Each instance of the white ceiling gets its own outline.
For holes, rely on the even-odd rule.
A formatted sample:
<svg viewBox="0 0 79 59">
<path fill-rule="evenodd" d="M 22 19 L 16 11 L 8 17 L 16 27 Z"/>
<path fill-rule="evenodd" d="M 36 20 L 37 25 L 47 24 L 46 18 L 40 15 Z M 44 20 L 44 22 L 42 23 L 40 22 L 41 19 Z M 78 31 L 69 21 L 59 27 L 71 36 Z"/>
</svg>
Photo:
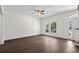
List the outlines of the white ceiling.
<svg viewBox="0 0 79 59">
<path fill-rule="evenodd" d="M 77 9 L 77 6 L 71 5 L 4 5 L 4 12 L 9 11 L 18 13 L 32 16 L 39 18 L 45 17 L 56 14 L 57 13 L 68 11 L 72 10 Z M 34 9 L 39 9 L 37 8 L 44 9 L 45 10 L 45 14 L 40 16 L 37 16 L 34 11 Z"/>
</svg>

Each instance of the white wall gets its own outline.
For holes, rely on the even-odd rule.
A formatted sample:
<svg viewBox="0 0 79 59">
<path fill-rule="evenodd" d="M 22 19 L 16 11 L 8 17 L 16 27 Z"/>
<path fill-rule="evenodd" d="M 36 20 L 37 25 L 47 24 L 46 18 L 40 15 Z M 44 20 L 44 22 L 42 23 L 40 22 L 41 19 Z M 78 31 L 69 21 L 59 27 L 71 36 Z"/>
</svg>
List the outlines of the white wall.
<svg viewBox="0 0 79 59">
<path fill-rule="evenodd" d="M 39 30 L 41 30 L 41 34 L 49 35 L 52 36 L 64 38 L 68 39 L 72 39 L 69 37 L 68 30 L 69 25 L 68 18 L 68 17 L 76 13 L 76 11 L 72 11 L 68 12 L 63 12 L 63 13 L 51 16 L 41 19 L 41 23 L 40 21 L 41 25 L 41 29 Z M 53 21 L 52 22 L 56 21 L 57 23 L 57 33 L 50 33 L 52 32 L 48 33 L 47 33 L 43 30 L 45 30 L 45 24 L 49 22 Z"/>
<path fill-rule="evenodd" d="M 30 16 L 19 14 L 11 12 L 5 12 L 4 17 L 5 21 L 4 19 L 5 23 L 4 21 L 4 25 L 5 29 L 4 27 L 4 35 L 5 33 L 4 37 L 5 35 L 5 40 L 8 40 L 16 38 L 25 37 L 39 34 L 40 32 L 40 20 Z"/>
<path fill-rule="evenodd" d="M 3 36 L 3 26 L 2 28 L 3 25 L 3 21 L 2 23 L 3 19 L 2 17 L 3 17 L 1 6 L 0 7 L 0 44 L 3 44 L 4 43 Z"/>
<path fill-rule="evenodd" d="M 1 29 L 1 13 L 0 15 L 0 44 L 1 42 L 2 37 L 1 36 L 2 36 Z"/>
<path fill-rule="evenodd" d="M 0 43 L 1 45 L 2 37 L 2 33 L 1 30 L 2 32 L 1 25 L 1 18 L 2 20 L 1 15 L 1 5 L 0 7 Z"/>
</svg>

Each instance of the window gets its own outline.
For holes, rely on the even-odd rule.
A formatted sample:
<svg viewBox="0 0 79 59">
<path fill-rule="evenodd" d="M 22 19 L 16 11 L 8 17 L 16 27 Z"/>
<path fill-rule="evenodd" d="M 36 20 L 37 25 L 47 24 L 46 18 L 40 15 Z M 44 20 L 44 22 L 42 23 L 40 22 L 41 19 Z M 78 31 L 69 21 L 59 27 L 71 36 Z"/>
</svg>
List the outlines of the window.
<svg viewBox="0 0 79 59">
<path fill-rule="evenodd" d="M 50 32 L 50 23 L 47 23 L 46 26 L 45 30 L 46 32 Z"/>
<path fill-rule="evenodd" d="M 45 26 L 45 32 L 49 32 L 56 33 L 56 26 L 57 26 L 56 22 L 49 22 L 51 23 L 47 23 Z"/>
<path fill-rule="evenodd" d="M 56 33 L 56 22 L 52 22 L 51 25 L 51 32 Z"/>
</svg>

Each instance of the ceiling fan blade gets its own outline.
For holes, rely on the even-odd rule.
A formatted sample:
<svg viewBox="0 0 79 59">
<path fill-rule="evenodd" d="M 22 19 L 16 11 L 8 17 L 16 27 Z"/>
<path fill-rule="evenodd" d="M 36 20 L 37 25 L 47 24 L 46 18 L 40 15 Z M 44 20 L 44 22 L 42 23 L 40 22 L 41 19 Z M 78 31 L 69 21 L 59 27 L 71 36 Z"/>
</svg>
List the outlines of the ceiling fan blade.
<svg viewBox="0 0 79 59">
<path fill-rule="evenodd" d="M 41 12 L 44 12 L 46 10 L 41 10 Z"/>
<path fill-rule="evenodd" d="M 43 14 L 45 13 L 40 13 Z"/>
<path fill-rule="evenodd" d="M 33 11 L 40 12 L 40 10 L 33 9 L 35 10 Z"/>
</svg>

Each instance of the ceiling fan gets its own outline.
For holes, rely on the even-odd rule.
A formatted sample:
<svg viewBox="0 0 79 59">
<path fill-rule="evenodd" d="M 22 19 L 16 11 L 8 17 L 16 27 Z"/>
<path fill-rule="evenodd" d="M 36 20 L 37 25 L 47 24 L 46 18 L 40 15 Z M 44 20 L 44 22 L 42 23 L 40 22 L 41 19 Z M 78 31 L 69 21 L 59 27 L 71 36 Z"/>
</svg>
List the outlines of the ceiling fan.
<svg viewBox="0 0 79 59">
<path fill-rule="evenodd" d="M 45 14 L 45 10 L 43 9 L 34 9 L 34 11 L 35 11 L 37 15 L 44 15 Z"/>
</svg>

